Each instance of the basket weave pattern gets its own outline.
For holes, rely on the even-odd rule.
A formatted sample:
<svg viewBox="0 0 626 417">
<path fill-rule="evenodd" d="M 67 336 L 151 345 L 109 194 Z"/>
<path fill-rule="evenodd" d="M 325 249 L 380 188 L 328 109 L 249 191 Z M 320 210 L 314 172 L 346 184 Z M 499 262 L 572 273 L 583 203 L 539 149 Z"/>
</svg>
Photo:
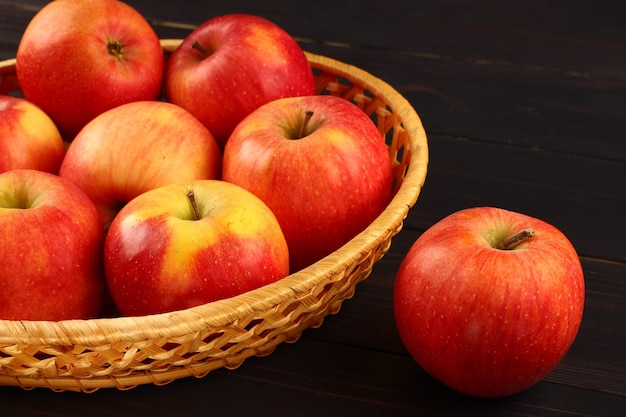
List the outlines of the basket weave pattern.
<svg viewBox="0 0 626 417">
<path fill-rule="evenodd" d="M 408 211 L 415 203 L 425 179 L 428 161 L 427 141 L 420 119 L 407 101 L 388 85 L 360 69 L 328 58 L 307 53 L 307 57 L 315 73 L 318 93 L 338 95 L 355 103 L 373 119 L 387 142 L 394 171 L 395 196 L 385 211 L 365 230 L 341 248 L 318 262 L 277 282 L 242 295 L 185 310 L 143 317 L 123 317 L 49 322 L 0 320 L 0 385 L 15 385 L 23 388 L 46 387 L 52 389 L 90 392 L 104 387 L 131 388 L 141 384 L 165 384 L 179 378 L 190 376 L 201 377 L 218 368 L 236 369 L 247 357 L 269 355 L 279 343 L 296 341 L 305 329 L 320 326 L 327 315 L 337 313 L 343 301 L 354 295 L 356 285 L 369 276 L 375 263 L 389 250 L 392 237 L 400 231 Z M 0 93 L 6 94 L 20 90 L 15 74 L 15 60 L 0 61 Z M 173 51 L 181 40 L 162 40 L 165 53 Z"/>
</svg>

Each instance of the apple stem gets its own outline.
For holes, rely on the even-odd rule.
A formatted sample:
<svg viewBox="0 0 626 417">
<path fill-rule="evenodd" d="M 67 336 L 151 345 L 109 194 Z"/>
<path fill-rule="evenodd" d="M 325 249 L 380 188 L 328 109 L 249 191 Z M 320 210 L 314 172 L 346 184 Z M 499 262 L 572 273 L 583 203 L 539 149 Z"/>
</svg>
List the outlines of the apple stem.
<svg viewBox="0 0 626 417">
<path fill-rule="evenodd" d="M 210 52 L 201 44 L 196 40 L 192 45 L 192 49 L 193 48 L 199 51 L 207 57 L 210 55 Z"/>
<path fill-rule="evenodd" d="M 526 229 L 514 235 L 507 238 L 502 242 L 501 249 L 508 250 L 513 249 L 516 245 L 529 238 L 535 236 L 534 230 L 530 229 Z"/>
<path fill-rule="evenodd" d="M 299 139 L 303 138 L 305 135 L 308 124 L 314 114 L 314 111 L 308 109 L 305 113 L 304 119 L 301 126 L 300 127 L 298 138 Z"/>
<path fill-rule="evenodd" d="M 200 215 L 197 203 L 195 199 L 195 195 L 193 191 L 194 190 L 189 189 L 187 193 L 187 196 L 189 200 L 192 207 L 193 215 L 193 220 L 200 220 Z"/>
</svg>

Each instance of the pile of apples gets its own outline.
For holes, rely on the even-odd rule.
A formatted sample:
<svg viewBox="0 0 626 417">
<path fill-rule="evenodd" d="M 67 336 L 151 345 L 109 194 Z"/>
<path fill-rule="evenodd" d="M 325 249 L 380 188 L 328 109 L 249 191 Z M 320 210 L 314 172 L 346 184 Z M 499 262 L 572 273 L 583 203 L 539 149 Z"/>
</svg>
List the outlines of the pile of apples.
<svg viewBox="0 0 626 417">
<path fill-rule="evenodd" d="M 216 16 L 198 27 L 166 58 L 154 30 L 136 10 L 116 0 L 57 0 L 42 8 L 27 27 L 16 54 L 16 73 L 25 98 L 0 97 L 0 320 L 54 320 L 97 317 L 105 314 L 142 315 L 182 309 L 234 295 L 271 283 L 320 259 L 351 239 L 383 211 L 391 198 L 392 174 L 387 146 L 373 121 L 354 104 L 336 97 L 315 94 L 315 79 L 303 51 L 285 31 L 261 17 L 240 14 Z M 436 379 L 467 395 L 490 398 L 511 395 L 534 385 L 559 363 L 573 342 L 582 321 L 585 288 L 581 263 L 571 242 L 555 227 L 520 213 L 489 207 L 478 207 L 451 214 L 423 233 L 409 250 L 398 271 L 394 289 L 394 314 L 399 335 L 416 362 Z"/>
<path fill-rule="evenodd" d="M 212 17 L 187 36 L 172 54 L 166 57 L 156 34 L 143 16 L 129 5 L 114 0 L 57 0 L 43 7 L 32 19 L 22 36 L 16 56 L 16 74 L 24 97 L 0 96 L 0 242 L 0 320 L 56 320 L 98 317 L 104 315 L 144 315 L 182 309 L 243 293 L 282 278 L 324 257 L 356 235 L 384 210 L 391 197 L 392 175 L 388 150 L 374 122 L 354 104 L 337 97 L 315 94 L 315 78 L 302 50 L 289 34 L 273 23 L 257 16 L 234 14 Z"/>
</svg>

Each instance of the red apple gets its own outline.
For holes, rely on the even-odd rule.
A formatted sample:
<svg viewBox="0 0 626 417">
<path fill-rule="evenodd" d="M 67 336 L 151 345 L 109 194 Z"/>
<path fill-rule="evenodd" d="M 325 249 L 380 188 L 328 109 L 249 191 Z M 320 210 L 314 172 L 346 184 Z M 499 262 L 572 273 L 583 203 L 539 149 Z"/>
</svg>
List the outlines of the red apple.
<svg viewBox="0 0 626 417">
<path fill-rule="evenodd" d="M 96 317 L 103 301 L 104 281 L 102 263 L 103 231 L 97 210 L 87 196 L 71 183 L 55 175 L 35 170 L 19 170 L 0 173 L 0 246 L 2 250 L 0 261 L 0 318 L 11 320 L 58 320 Z"/>
<path fill-rule="evenodd" d="M 165 82 L 166 95 L 171 102 L 178 104 L 188 110 L 207 126 L 222 147 L 237 123 L 259 106 L 275 99 L 291 96 L 311 95 L 315 93 L 313 73 L 301 48 L 289 34 L 275 24 L 261 17 L 243 14 L 229 14 L 219 16 L 206 21 L 185 38 L 181 45 L 174 51 L 168 61 Z"/>
<path fill-rule="evenodd" d="M 288 242 L 292 271 L 303 268 L 334 251 L 367 227 L 385 208 L 390 199 L 392 187 L 392 174 L 389 153 L 381 134 L 371 119 L 360 109 L 349 101 L 333 96 L 306 96 L 280 99 L 271 102 L 254 111 L 239 124 L 226 144 L 223 160 L 223 179 L 241 186 L 261 198 L 276 215 Z"/>
<path fill-rule="evenodd" d="M 0 150 L 0 173 L 14 169 L 33 169 L 56 174 L 59 168 L 65 153 L 65 147 L 59 131 L 51 119 L 39 108 L 32 103 L 22 98 L 4 95 L 0 95 Z"/>
<path fill-rule="evenodd" d="M 202 179 L 218 178 L 220 174 L 221 155 L 217 145 L 209 131 L 187 111 L 173 104 L 160 101 L 142 101 L 125 104 L 107 111 L 98 116 L 82 129 L 68 148 L 58 174 L 78 185 L 92 200 L 100 212 L 105 229 L 124 204 L 143 192 L 171 183 Z"/>
<path fill-rule="evenodd" d="M 585 294 L 583 273 L 578 255 L 569 240 L 555 227 L 541 220 L 518 213 L 492 207 L 478 207 L 459 211 L 443 219 L 423 233 L 410 248 L 398 272 L 394 292 L 394 310 L 398 331 L 408 351 L 423 369 L 453 389 L 472 396 L 491 398 L 507 396 L 529 388 L 551 372 L 568 351 L 576 336 L 582 320 Z"/>
<path fill-rule="evenodd" d="M 25 97 L 40 107 L 53 119 L 64 138 L 68 141 L 89 121 L 104 111 L 124 103 L 141 100 L 156 100 L 161 92 L 164 73 L 164 56 L 158 37 L 144 17 L 136 10 L 125 3 L 114 0 L 57 0 L 47 4 L 35 15 L 25 30 L 18 47 L 16 58 L 16 73 Z"/>
<path fill-rule="evenodd" d="M 107 279 L 112 296 L 121 313 L 127 315 L 144 315 L 182 309 L 237 295 L 275 281 L 287 275 L 289 270 L 287 245 L 275 216 L 258 198 L 241 188 L 226 182 L 215 180 L 203 180 L 186 183 L 173 184 L 149 191 L 130 201 L 120 212 L 111 225 L 105 241 L 105 267 Z"/>
</svg>

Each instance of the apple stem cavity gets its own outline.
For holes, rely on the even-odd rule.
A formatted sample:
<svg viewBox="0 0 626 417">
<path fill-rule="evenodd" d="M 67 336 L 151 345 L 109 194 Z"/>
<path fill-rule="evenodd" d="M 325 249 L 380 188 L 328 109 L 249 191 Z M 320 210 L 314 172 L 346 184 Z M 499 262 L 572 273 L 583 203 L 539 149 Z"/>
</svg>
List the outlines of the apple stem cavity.
<svg viewBox="0 0 626 417">
<path fill-rule="evenodd" d="M 107 51 L 110 55 L 119 60 L 120 59 L 124 58 L 124 44 L 118 41 L 112 40 L 111 40 L 107 42 Z"/>
<path fill-rule="evenodd" d="M 305 113 L 303 121 L 300 127 L 300 128 L 297 139 L 300 139 L 306 136 L 307 128 L 310 121 L 314 114 L 314 111 L 308 109 Z"/>
<path fill-rule="evenodd" d="M 511 250 L 520 243 L 536 235 L 533 229 L 525 229 L 520 232 L 505 239 L 502 242 L 500 249 L 507 250 Z"/>
<path fill-rule="evenodd" d="M 206 57 L 210 56 L 211 54 L 211 52 L 200 43 L 196 40 L 197 41 L 194 41 L 191 47 L 199 51 Z"/>
<path fill-rule="evenodd" d="M 192 208 L 193 216 L 193 220 L 200 220 L 201 218 L 198 207 L 193 190 L 189 189 L 187 193 L 187 196 L 190 202 Z"/>
</svg>

